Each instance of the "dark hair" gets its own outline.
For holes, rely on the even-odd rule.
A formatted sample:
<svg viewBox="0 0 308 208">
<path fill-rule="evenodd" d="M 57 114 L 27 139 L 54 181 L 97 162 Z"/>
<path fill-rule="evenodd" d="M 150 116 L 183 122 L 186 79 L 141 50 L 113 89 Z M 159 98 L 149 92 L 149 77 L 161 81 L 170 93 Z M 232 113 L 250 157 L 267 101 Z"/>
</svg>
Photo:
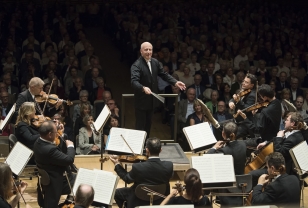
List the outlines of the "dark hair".
<svg viewBox="0 0 308 208">
<path fill-rule="evenodd" d="M 54 45 L 51 43 L 46 43 L 45 46 L 45 51 L 50 45 L 54 50 Z"/>
<path fill-rule="evenodd" d="M 289 113 L 288 113 L 286 117 L 287 117 L 291 116 L 290 121 L 295 123 L 295 126 L 299 124 L 299 122 L 303 123 L 304 121 L 303 117 L 302 116 L 299 112 L 291 112 Z"/>
<path fill-rule="evenodd" d="M 94 196 L 95 192 L 92 186 L 90 185 L 80 184 L 77 189 L 76 193 L 75 204 L 78 205 L 82 205 L 84 207 L 89 207 L 92 203 L 94 199 Z M 91 190 L 86 192 L 85 190 L 82 190 L 83 185 L 84 186 L 90 186 L 91 188 Z"/>
<path fill-rule="evenodd" d="M 109 119 L 108 120 L 108 124 L 110 128 L 111 126 L 111 121 L 112 119 L 116 119 L 118 122 L 118 126 L 119 124 L 119 117 L 118 117 L 115 115 L 110 115 Z"/>
<path fill-rule="evenodd" d="M 225 123 L 223 127 L 223 132 L 225 133 L 226 137 L 230 139 L 231 140 L 237 139 L 236 138 L 236 136 L 238 128 L 236 124 L 234 122 L 230 121 L 230 122 Z"/>
<path fill-rule="evenodd" d="M 55 125 L 53 121 L 44 121 L 41 125 L 39 129 L 38 130 L 41 136 L 46 136 L 55 129 L 54 128 Z"/>
<path fill-rule="evenodd" d="M 265 161 L 266 159 L 267 164 L 269 167 L 274 166 L 274 168 L 277 170 L 279 170 L 283 167 L 281 166 L 285 166 L 285 159 L 281 153 L 279 152 L 274 152 L 272 153 L 267 156 L 266 155 Z"/>
<path fill-rule="evenodd" d="M 155 137 L 150 137 L 152 138 L 148 138 L 146 141 L 146 148 L 148 148 L 148 149 L 152 156 L 153 155 L 159 155 L 159 154 L 161 150 L 161 144 L 160 139 L 159 139 Z"/>
<path fill-rule="evenodd" d="M 251 84 L 254 84 L 254 89 L 256 86 L 257 79 L 255 75 L 251 74 L 250 75 L 249 73 L 245 76 L 250 79 Z"/>
<path fill-rule="evenodd" d="M 11 197 L 12 185 L 11 179 L 12 175 L 12 172 L 8 164 L 1 162 L 0 163 L 0 196 L 1 196 L 6 200 L 10 198 Z"/>
<path fill-rule="evenodd" d="M 192 202 L 198 202 L 202 193 L 202 183 L 200 177 L 200 176 L 197 170 L 193 168 L 189 168 L 185 173 L 184 180 L 186 192 L 189 197 L 190 197 Z"/>
<path fill-rule="evenodd" d="M 269 98 L 273 98 L 275 94 L 274 90 L 271 90 L 273 89 L 269 86 L 271 85 L 266 84 L 262 84 L 259 88 L 258 92 L 261 96 L 265 96 Z"/>
</svg>

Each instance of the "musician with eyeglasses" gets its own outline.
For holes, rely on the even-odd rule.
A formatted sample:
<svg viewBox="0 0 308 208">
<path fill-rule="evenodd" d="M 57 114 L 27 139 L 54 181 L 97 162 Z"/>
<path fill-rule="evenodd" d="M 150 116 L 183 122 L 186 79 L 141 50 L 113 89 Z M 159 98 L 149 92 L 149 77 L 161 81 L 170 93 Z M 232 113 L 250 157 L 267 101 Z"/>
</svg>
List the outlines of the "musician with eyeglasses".
<svg viewBox="0 0 308 208">
<path fill-rule="evenodd" d="M 294 208 L 300 206 L 300 195 L 301 197 L 300 188 L 300 182 L 295 175 L 288 175 L 285 171 L 285 160 L 282 154 L 278 152 L 274 152 L 266 157 L 267 174 L 261 175 L 258 180 L 258 184 L 253 188 L 252 197 L 252 205 L 257 205 L 274 204 L 280 207 L 290 207 Z M 274 181 L 270 182 L 270 180 L 271 179 Z M 261 190 L 264 188 L 264 191 Z"/>
</svg>

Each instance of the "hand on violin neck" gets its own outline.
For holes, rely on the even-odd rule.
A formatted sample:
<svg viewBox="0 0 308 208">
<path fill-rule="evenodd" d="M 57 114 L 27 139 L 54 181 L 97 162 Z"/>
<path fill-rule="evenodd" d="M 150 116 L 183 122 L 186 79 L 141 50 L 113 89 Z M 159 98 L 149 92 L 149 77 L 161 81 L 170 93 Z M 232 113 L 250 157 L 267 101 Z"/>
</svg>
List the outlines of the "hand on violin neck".
<svg viewBox="0 0 308 208">
<path fill-rule="evenodd" d="M 222 148 L 224 144 L 224 141 L 219 141 L 212 147 L 215 148 L 216 150 Z"/>
<path fill-rule="evenodd" d="M 114 155 L 110 156 L 109 155 L 109 159 L 114 163 L 114 165 L 120 164 L 118 160 L 118 156 Z"/>
<path fill-rule="evenodd" d="M 267 183 L 268 183 L 269 179 L 268 178 L 269 175 L 268 174 L 264 174 L 260 176 L 258 180 L 258 184 L 263 185 Z"/>
</svg>

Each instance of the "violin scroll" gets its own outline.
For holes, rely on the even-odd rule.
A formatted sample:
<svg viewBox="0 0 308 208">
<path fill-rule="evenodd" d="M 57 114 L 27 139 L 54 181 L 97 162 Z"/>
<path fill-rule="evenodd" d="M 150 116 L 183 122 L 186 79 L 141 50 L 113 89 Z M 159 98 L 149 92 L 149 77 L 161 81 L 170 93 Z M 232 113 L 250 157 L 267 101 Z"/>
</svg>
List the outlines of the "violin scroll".
<svg viewBox="0 0 308 208">
<path fill-rule="evenodd" d="M 181 196 L 183 195 L 183 191 L 185 190 L 185 186 L 179 181 L 177 181 L 173 187 L 172 188 L 172 189 L 176 189 Z"/>
</svg>

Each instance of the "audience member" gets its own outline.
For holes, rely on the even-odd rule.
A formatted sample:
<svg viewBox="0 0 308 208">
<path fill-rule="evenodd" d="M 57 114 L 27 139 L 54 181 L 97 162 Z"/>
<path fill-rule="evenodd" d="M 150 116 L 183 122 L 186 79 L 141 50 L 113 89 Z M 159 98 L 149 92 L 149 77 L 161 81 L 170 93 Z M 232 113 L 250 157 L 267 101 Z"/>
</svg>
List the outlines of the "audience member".
<svg viewBox="0 0 308 208">
<path fill-rule="evenodd" d="M 79 97 L 80 103 L 74 106 L 73 117 L 73 121 L 75 122 L 77 118 L 81 115 L 80 112 L 82 111 L 80 111 L 82 103 L 83 104 L 89 104 L 88 97 L 89 99 L 89 94 L 87 90 L 81 90 L 79 94 Z M 91 106 L 90 104 L 90 114 L 92 114 L 93 108 L 92 104 Z"/>
<path fill-rule="evenodd" d="M 216 90 L 212 90 L 211 95 L 211 100 L 205 103 L 206 106 L 208 107 L 212 114 L 216 113 L 217 111 L 217 107 L 219 96 L 219 92 Z"/>
<path fill-rule="evenodd" d="M 291 86 L 290 91 L 291 95 L 290 99 L 292 102 L 295 101 L 298 96 L 303 96 L 303 90 L 299 88 L 299 82 L 298 78 L 292 78 L 291 82 Z"/>
<path fill-rule="evenodd" d="M 196 92 L 196 98 L 198 98 L 202 99 L 203 95 L 204 90 L 205 92 L 205 87 L 201 85 L 202 79 L 201 75 L 200 74 L 196 74 L 194 77 L 194 84 L 187 87 L 190 88 L 194 88 Z"/>
<path fill-rule="evenodd" d="M 91 115 L 91 105 L 88 103 L 84 103 L 82 104 L 81 105 L 80 110 L 80 114 L 76 120 L 75 119 L 74 126 L 74 137 L 76 137 L 78 135 L 79 129 L 85 126 L 84 122 L 83 121 L 84 117 L 87 115 Z"/>
</svg>

